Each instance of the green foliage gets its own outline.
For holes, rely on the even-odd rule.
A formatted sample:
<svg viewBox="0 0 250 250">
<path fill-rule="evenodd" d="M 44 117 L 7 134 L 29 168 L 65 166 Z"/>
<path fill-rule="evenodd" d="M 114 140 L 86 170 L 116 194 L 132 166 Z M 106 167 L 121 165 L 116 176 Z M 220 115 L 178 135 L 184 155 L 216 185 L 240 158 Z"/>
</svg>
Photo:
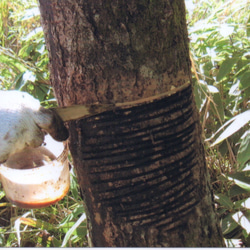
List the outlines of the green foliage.
<svg viewBox="0 0 250 250">
<path fill-rule="evenodd" d="M 193 62 L 193 67 L 194 75 L 193 79 L 196 102 L 201 114 L 201 119 L 206 143 L 208 166 L 210 170 L 216 199 L 217 210 L 220 215 L 224 237 L 228 246 L 234 246 L 238 245 L 250 246 L 250 200 L 249 196 L 250 192 L 250 131 L 249 127 L 250 117 L 249 107 L 250 81 L 250 56 L 249 52 L 250 46 L 250 20 L 249 15 L 250 5 L 249 1 L 236 0 L 234 1 L 226 1 L 204 0 L 200 1 L 194 0 L 195 4 L 194 10 L 188 14 L 191 56 Z"/>
<path fill-rule="evenodd" d="M 41 27 L 40 26 L 40 15 L 37 2 L 33 0 L 25 1 L 13 1 L 2 0 L 0 3 L 0 15 L 3 19 L 0 23 L 0 89 L 16 89 L 28 92 L 41 101 L 44 102 L 53 98 L 53 93 L 49 82 L 48 65 L 48 53 L 45 47 L 44 35 Z"/>
</svg>

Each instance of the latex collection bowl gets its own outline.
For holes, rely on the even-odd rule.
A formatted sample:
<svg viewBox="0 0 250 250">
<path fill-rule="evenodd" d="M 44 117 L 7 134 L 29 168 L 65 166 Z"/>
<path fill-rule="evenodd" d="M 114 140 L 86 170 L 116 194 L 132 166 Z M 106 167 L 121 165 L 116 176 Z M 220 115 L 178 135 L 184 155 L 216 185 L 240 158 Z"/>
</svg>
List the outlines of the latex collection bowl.
<svg viewBox="0 0 250 250">
<path fill-rule="evenodd" d="M 54 141 L 48 134 L 45 139 L 45 145 L 37 148 L 28 148 L 23 151 L 13 155 L 5 163 L 0 165 L 0 169 L 1 181 L 8 200 L 12 203 L 23 208 L 39 208 L 51 205 L 62 199 L 68 192 L 70 184 L 70 179 L 68 157 L 68 151 L 62 143 Z"/>
</svg>

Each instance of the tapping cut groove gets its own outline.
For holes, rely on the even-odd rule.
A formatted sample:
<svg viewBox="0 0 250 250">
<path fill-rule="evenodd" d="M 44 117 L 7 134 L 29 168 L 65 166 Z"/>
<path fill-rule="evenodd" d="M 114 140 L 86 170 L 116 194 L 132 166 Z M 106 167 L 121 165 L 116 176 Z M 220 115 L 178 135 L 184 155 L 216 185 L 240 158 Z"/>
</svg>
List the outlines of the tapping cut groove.
<svg viewBox="0 0 250 250">
<path fill-rule="evenodd" d="M 182 216 L 191 211 L 199 199 L 201 193 L 196 188 L 197 184 L 193 179 L 193 170 L 198 163 L 196 157 L 196 145 L 194 132 L 196 124 L 193 118 L 194 106 L 192 99 L 192 85 L 187 85 L 180 90 L 169 95 L 164 95 L 151 101 L 130 106 L 123 106 L 77 121 L 77 126 L 81 132 L 82 157 L 95 197 L 100 203 L 113 211 L 114 216 L 119 216 L 125 220 L 144 225 L 151 223 L 160 227 L 164 225 L 170 227 L 175 221 L 168 219 L 175 214 Z"/>
</svg>

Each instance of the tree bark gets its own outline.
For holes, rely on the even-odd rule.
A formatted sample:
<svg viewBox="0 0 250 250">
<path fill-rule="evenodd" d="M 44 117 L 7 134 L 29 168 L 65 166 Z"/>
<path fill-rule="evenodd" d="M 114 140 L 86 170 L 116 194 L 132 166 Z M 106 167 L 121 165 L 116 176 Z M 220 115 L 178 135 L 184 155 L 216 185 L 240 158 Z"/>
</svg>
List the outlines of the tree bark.
<svg viewBox="0 0 250 250">
<path fill-rule="evenodd" d="M 124 247 L 141 246 L 188 246 L 199 247 L 224 246 L 222 235 L 214 209 L 211 189 L 205 159 L 198 114 L 194 101 L 191 79 L 188 43 L 184 1 L 176 0 L 151 1 L 135 0 L 84 0 L 56 1 L 40 0 L 40 8 L 47 47 L 49 51 L 51 79 L 59 105 L 66 106 L 75 104 L 110 103 L 121 103 L 113 110 L 83 119 L 69 122 L 70 148 L 79 181 L 86 205 L 91 245 Z"/>
</svg>

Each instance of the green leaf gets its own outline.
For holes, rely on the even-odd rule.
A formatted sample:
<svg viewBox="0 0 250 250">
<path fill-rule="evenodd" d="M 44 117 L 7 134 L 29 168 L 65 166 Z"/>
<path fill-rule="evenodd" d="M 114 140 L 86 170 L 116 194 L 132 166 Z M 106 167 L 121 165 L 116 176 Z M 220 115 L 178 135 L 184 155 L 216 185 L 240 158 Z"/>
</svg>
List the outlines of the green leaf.
<svg viewBox="0 0 250 250">
<path fill-rule="evenodd" d="M 250 87 L 250 71 L 246 71 L 242 76 L 240 80 L 240 82 L 239 86 L 241 90 L 244 90 Z"/>
<path fill-rule="evenodd" d="M 2 190 L 0 190 L 0 201 L 4 196 L 5 198 L 5 192 Z"/>
<path fill-rule="evenodd" d="M 242 137 L 242 141 L 239 148 L 237 156 L 237 160 L 238 162 L 241 166 L 250 160 L 250 130 L 247 130 Z"/>
<path fill-rule="evenodd" d="M 17 238 L 16 235 L 16 233 L 12 232 L 11 232 L 8 237 L 6 243 L 5 247 L 11 247 L 12 246 L 12 242 L 15 242 Z"/>
<path fill-rule="evenodd" d="M 79 192 L 77 182 L 77 180 L 76 175 L 75 177 L 72 173 L 71 175 L 70 182 L 70 190 L 72 194 L 73 197 L 75 197 L 73 198 L 77 200 L 79 196 Z"/>
<path fill-rule="evenodd" d="M 49 90 L 48 86 L 41 84 L 37 84 L 36 88 L 35 89 L 35 96 L 38 100 L 39 99 L 40 102 L 44 101 L 46 96 L 49 91 Z"/>
<path fill-rule="evenodd" d="M 241 128 L 247 124 L 250 120 L 250 110 L 248 110 L 234 117 L 230 120 L 225 123 L 215 134 L 216 134 L 220 131 L 226 126 L 230 123 L 231 123 L 225 130 L 216 140 L 211 146 L 212 147 L 221 142 L 236 132 Z"/>
<path fill-rule="evenodd" d="M 232 57 L 234 58 L 229 58 L 223 61 L 223 63 L 221 65 L 218 73 L 216 79 L 218 81 L 222 80 L 227 74 L 231 72 L 232 68 L 234 65 L 239 59 L 238 57 Z"/>
<path fill-rule="evenodd" d="M 24 58 L 28 57 L 34 48 L 34 46 L 32 43 L 31 45 L 27 44 L 26 46 L 22 47 L 19 51 L 18 55 L 23 58 Z"/>
<path fill-rule="evenodd" d="M 249 235 L 250 231 L 250 223 L 249 221 L 240 210 L 239 212 L 235 213 L 232 217 L 235 221 L 237 223 L 246 230 Z"/>
<path fill-rule="evenodd" d="M 237 230 L 238 225 L 235 221 L 235 220 L 232 219 L 232 214 L 228 214 L 225 218 L 222 219 L 222 227 L 223 235 L 225 235 L 229 234 L 234 231 Z"/>
<path fill-rule="evenodd" d="M 24 72 L 25 73 L 20 74 L 18 79 L 17 80 L 15 84 L 15 89 L 22 90 L 23 87 L 30 82 L 35 82 L 36 78 L 36 75 L 31 71 L 28 70 Z"/>
<path fill-rule="evenodd" d="M 246 198 L 248 199 L 241 200 L 241 206 L 247 209 L 250 209 L 250 198 Z"/>
<path fill-rule="evenodd" d="M 236 172 L 231 174 L 227 174 L 227 176 L 232 178 L 237 179 L 243 182 L 245 182 L 249 184 L 250 184 L 250 171 L 246 171 L 242 172 Z"/>
<path fill-rule="evenodd" d="M 218 153 L 219 151 L 222 157 L 226 157 L 228 152 L 228 146 L 226 142 L 227 141 L 223 141 L 219 146 L 218 144 Z"/>
<path fill-rule="evenodd" d="M 65 247 L 69 239 L 72 234 L 82 222 L 86 220 L 86 217 L 85 212 L 77 221 L 68 231 L 65 236 L 62 244 L 61 247 Z"/>
<path fill-rule="evenodd" d="M 217 194 L 216 193 L 215 198 L 220 204 L 222 206 L 228 209 L 232 209 L 233 207 L 233 203 L 228 196 L 227 196 L 223 194 Z"/>
<path fill-rule="evenodd" d="M 237 185 L 248 192 L 250 192 L 250 185 L 236 179 L 233 179 L 236 184 Z"/>
<path fill-rule="evenodd" d="M 223 104 L 219 90 L 214 86 L 210 85 L 208 85 L 209 92 L 211 93 L 212 97 L 211 107 L 213 112 L 217 117 L 218 115 L 223 122 L 224 120 L 224 109 Z"/>
<path fill-rule="evenodd" d="M 19 74 L 18 74 L 15 79 L 14 83 L 15 89 L 19 89 L 21 88 L 19 87 L 24 85 L 23 76 L 24 72 L 23 72 Z"/>
<path fill-rule="evenodd" d="M 83 205 L 79 205 L 74 209 L 75 210 L 71 213 L 63 220 L 62 221 L 59 226 L 59 228 L 62 228 L 67 227 L 68 229 L 68 225 L 65 225 L 71 222 L 70 221 L 75 219 L 79 217 L 78 216 L 84 213 L 85 212 L 84 209 Z"/>
<path fill-rule="evenodd" d="M 61 246 L 61 242 L 58 240 L 53 236 L 52 237 L 52 242 L 54 247 L 58 247 L 59 248 Z"/>
<path fill-rule="evenodd" d="M 36 50 L 41 54 L 44 52 L 45 48 L 45 44 L 43 42 L 41 43 L 36 46 Z"/>
<path fill-rule="evenodd" d="M 44 230 L 53 230 L 55 229 L 54 225 L 51 224 L 42 220 L 38 219 L 28 218 L 24 218 L 22 217 L 19 219 L 20 223 L 30 226 L 37 228 L 40 228 Z"/>
<path fill-rule="evenodd" d="M 243 167 L 239 170 L 241 171 L 249 171 L 250 169 L 250 162 L 246 163 L 244 166 L 240 166 Z"/>
<path fill-rule="evenodd" d="M 222 173 L 222 174 L 217 177 L 217 179 L 223 182 L 227 181 L 228 180 L 226 176 L 224 176 L 226 175 Z"/>
<path fill-rule="evenodd" d="M 242 199 L 244 200 L 239 200 L 234 202 L 234 210 L 238 210 L 237 211 L 243 208 L 247 208 L 246 205 L 247 203 L 247 206 L 249 202 L 246 203 L 246 200 L 248 199 Z"/>
<path fill-rule="evenodd" d="M 13 57 L 2 54 L 1 56 L 0 54 L 0 62 L 9 66 L 10 67 L 16 72 L 18 71 L 18 73 L 21 72 L 25 71 L 26 69 L 25 65 L 21 63 L 20 62 L 19 60 Z"/>
<path fill-rule="evenodd" d="M 244 189 L 242 188 L 237 185 L 234 184 L 234 186 L 233 184 L 229 190 L 229 193 L 230 197 L 238 196 L 239 195 L 249 193 Z"/>
<path fill-rule="evenodd" d="M 199 110 L 200 111 L 201 111 L 205 104 L 207 99 L 207 97 L 206 93 L 208 92 L 207 85 L 203 84 L 204 83 L 199 83 L 195 82 L 194 86 L 194 90 L 195 100 L 197 107 Z"/>
</svg>

